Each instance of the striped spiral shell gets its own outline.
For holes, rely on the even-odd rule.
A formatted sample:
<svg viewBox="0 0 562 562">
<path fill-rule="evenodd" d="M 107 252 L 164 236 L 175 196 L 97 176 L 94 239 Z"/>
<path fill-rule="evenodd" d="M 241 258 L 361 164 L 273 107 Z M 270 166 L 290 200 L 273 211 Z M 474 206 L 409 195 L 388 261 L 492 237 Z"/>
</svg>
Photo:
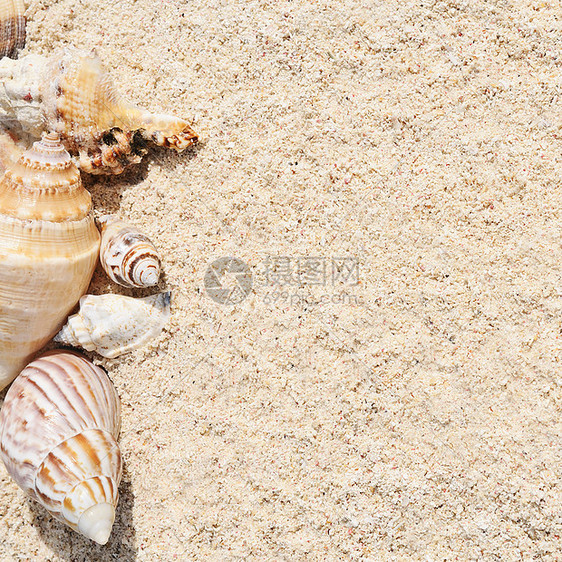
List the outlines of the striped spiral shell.
<svg viewBox="0 0 562 562">
<path fill-rule="evenodd" d="M 7 393 L 0 414 L 0 455 L 10 475 L 23 490 L 47 509 L 52 515 L 83 535 L 101 544 L 107 543 L 113 525 L 118 497 L 118 487 L 122 473 L 122 461 L 117 439 L 120 428 L 120 403 L 113 385 L 103 371 L 78 354 L 57 350 L 43 355 L 28 365 L 17 378 Z"/>
<path fill-rule="evenodd" d="M 111 279 L 122 286 L 136 288 L 142 288 L 157 285 L 160 274 L 160 258 L 155 247 L 148 237 L 137 228 L 119 219 L 113 215 L 106 215 L 99 219 L 102 236 L 100 250 L 100 262 L 103 268 Z"/>
<path fill-rule="evenodd" d="M 17 54 L 18 50 L 24 47 L 26 35 L 26 27 L 25 8 L 23 0 L 0 0 L 0 57 L 7 57 L 14 58 Z"/>
<path fill-rule="evenodd" d="M 100 236 L 94 221 L 90 194 L 82 186 L 79 172 L 56 134 L 48 133 L 15 161 L 7 163 L 6 173 L 0 178 L 0 389 L 9 384 L 37 352 L 53 337 L 88 287 L 97 262 Z"/>
</svg>

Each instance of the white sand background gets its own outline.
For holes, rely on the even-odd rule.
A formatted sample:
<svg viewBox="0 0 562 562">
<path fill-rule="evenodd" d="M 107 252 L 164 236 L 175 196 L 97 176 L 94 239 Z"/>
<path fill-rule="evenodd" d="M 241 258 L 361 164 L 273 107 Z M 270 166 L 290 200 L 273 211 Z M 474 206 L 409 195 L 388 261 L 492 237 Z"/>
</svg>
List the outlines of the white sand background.
<svg viewBox="0 0 562 562">
<path fill-rule="evenodd" d="M 107 369 L 123 403 L 122 449 L 126 467 L 117 519 L 109 544 L 100 548 L 61 525 L 29 500 L 0 468 L 0 560 L 99 561 L 240 560 L 332 561 L 347 560 L 562 560 L 561 441 L 561 192 L 562 22 L 559 2 L 409 1 L 89 1 L 34 1 L 29 8 L 27 53 L 48 53 L 64 44 L 97 49 L 126 97 L 153 110 L 177 114 L 192 122 L 202 141 L 196 149 L 179 155 L 157 148 L 133 171 L 116 178 L 85 178 L 99 212 L 116 212 L 145 229 L 162 251 L 165 275 L 160 287 L 173 290 L 173 318 L 161 338 L 149 347 L 111 361 L 90 355 Z M 360 284 L 335 283 L 274 286 L 263 273 L 267 256 L 346 258 L 359 262 Z M 221 256 L 235 256 L 253 267 L 254 292 L 238 305 L 219 305 L 206 295 L 203 280 L 208 264 Z M 122 292 L 97 272 L 93 292 Z"/>
</svg>

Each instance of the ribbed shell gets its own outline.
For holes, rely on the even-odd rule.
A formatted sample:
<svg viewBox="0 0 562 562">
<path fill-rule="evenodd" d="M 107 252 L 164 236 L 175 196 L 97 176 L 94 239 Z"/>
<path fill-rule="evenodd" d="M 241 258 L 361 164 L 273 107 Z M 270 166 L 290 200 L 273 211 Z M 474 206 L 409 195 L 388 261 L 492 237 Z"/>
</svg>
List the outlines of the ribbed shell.
<svg viewBox="0 0 562 562">
<path fill-rule="evenodd" d="M 82 348 L 89 351 L 95 351 L 106 358 L 113 358 L 130 351 L 140 348 L 161 334 L 163 328 L 170 316 L 170 293 L 166 292 L 143 298 L 133 298 L 118 294 L 86 295 L 80 299 L 80 308 L 78 313 L 70 316 L 67 323 L 55 338 L 56 342 Z"/>
<path fill-rule="evenodd" d="M 0 455 L 10 475 L 25 492 L 44 506 L 50 513 L 76 530 L 83 531 L 89 527 L 80 518 L 84 511 L 95 505 L 102 504 L 102 512 L 106 503 L 115 508 L 118 498 L 118 488 L 122 471 L 121 454 L 116 441 L 120 430 L 120 403 L 114 387 L 103 371 L 78 354 L 61 350 L 45 354 L 28 365 L 9 389 L 0 412 Z M 102 522 L 106 530 L 101 538 L 106 540 L 115 514 L 110 521 Z"/>
<path fill-rule="evenodd" d="M 126 287 L 140 288 L 153 286 L 157 284 L 160 276 L 160 258 L 154 245 L 146 235 L 139 229 L 119 219 L 113 215 L 106 215 L 99 219 L 101 233 L 100 262 L 107 275 L 115 282 Z"/>
<path fill-rule="evenodd" d="M 178 150 L 182 150 L 197 143 L 197 135 L 184 120 L 164 114 L 153 114 L 122 99 L 115 88 L 109 75 L 96 53 L 67 48 L 47 58 L 32 54 L 15 61 L 4 59 L 0 61 L 0 107 L 3 111 L 3 121 L 18 123 L 23 132 L 33 135 L 44 129 L 57 131 L 82 170 L 91 173 L 120 174 L 127 165 L 139 162 L 146 149 L 147 141 Z"/>
<path fill-rule="evenodd" d="M 26 27 L 25 8 L 23 0 L 0 0 L 0 57 L 9 57 L 14 58 L 17 54 L 18 50 L 24 47 L 26 35 Z"/>
<path fill-rule="evenodd" d="M 56 134 L 46 134 L 31 149 L 25 152 L 17 162 L 10 164 L 0 182 L 0 389 L 9 384 L 33 355 L 38 351 L 55 335 L 66 318 L 88 287 L 95 267 L 99 250 L 99 236 L 92 214 L 91 197 L 81 184 L 79 173 Z"/>
</svg>

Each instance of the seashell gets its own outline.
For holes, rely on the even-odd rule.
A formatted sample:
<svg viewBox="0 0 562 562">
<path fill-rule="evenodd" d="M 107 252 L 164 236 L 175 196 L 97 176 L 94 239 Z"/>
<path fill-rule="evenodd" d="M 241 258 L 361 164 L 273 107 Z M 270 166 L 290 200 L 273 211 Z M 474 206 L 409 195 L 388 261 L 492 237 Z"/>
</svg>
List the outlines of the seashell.
<svg viewBox="0 0 562 562">
<path fill-rule="evenodd" d="M 101 232 L 100 261 L 102 267 L 111 279 L 122 286 L 140 288 L 153 286 L 157 284 L 160 276 L 160 259 L 156 249 L 151 241 L 142 231 L 112 215 L 105 215 L 99 219 Z"/>
<path fill-rule="evenodd" d="M 19 159 L 22 154 L 22 151 L 14 140 L 9 134 L 5 133 L 0 130 L 0 176 L 5 172 L 7 167 L 14 164 Z"/>
<path fill-rule="evenodd" d="M 99 250 L 99 235 L 94 221 L 90 194 L 83 188 L 78 170 L 73 164 L 58 135 L 50 133 L 37 142 L 16 161 L 9 162 L 7 170 L 0 180 L 0 389 L 10 383 L 34 354 L 38 351 L 55 335 L 66 318 L 88 287 L 96 264 Z"/>
<path fill-rule="evenodd" d="M 26 27 L 25 8 L 23 0 L 0 0 L 0 57 L 8 57 L 15 58 L 19 49 L 23 48 L 25 44 L 26 32 Z"/>
<path fill-rule="evenodd" d="M 117 439 L 120 428 L 120 403 L 115 389 L 104 371 L 76 353 L 59 350 L 43 355 L 28 365 L 17 378 L 7 393 L 0 414 L 0 455 L 10 475 L 26 493 L 41 504 L 56 518 L 99 544 L 105 544 L 108 540 L 114 520 L 118 496 L 118 487 L 122 473 L 122 461 Z"/>
<path fill-rule="evenodd" d="M 88 351 L 95 351 L 106 358 L 112 358 L 141 347 L 151 340 L 159 336 L 170 315 L 170 292 L 165 292 L 144 298 L 134 298 L 116 294 L 94 295 L 87 295 L 81 298 L 79 312 L 69 317 L 68 321 L 55 338 L 56 342 L 82 348 Z"/>
<path fill-rule="evenodd" d="M 197 136 L 185 121 L 169 115 L 153 114 L 122 99 L 116 90 L 107 71 L 96 53 L 67 48 L 49 57 L 30 55 L 15 61 L 7 58 L 0 60 L 0 122 L 6 128 L 11 128 L 18 137 L 25 133 L 36 138 L 45 130 L 52 130 L 59 133 L 67 150 L 74 156 L 78 166 L 87 173 L 120 174 L 128 165 L 139 162 L 146 150 L 147 141 L 181 151 L 197 142 Z"/>
</svg>

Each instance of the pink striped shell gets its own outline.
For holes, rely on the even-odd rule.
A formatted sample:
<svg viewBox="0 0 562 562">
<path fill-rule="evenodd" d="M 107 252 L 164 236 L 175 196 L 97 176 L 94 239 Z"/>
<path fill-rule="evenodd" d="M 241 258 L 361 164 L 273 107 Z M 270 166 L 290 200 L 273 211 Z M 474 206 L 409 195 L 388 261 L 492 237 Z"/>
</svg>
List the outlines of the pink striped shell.
<svg viewBox="0 0 562 562">
<path fill-rule="evenodd" d="M 40 503 L 55 517 L 89 538 L 103 545 L 108 540 L 114 520 L 122 469 L 122 461 L 117 439 L 120 428 L 120 404 L 116 391 L 104 371 L 76 353 L 58 350 L 43 355 L 28 365 L 16 379 L 7 393 L 0 414 L 0 455 L 10 475 L 25 492 Z"/>
</svg>

